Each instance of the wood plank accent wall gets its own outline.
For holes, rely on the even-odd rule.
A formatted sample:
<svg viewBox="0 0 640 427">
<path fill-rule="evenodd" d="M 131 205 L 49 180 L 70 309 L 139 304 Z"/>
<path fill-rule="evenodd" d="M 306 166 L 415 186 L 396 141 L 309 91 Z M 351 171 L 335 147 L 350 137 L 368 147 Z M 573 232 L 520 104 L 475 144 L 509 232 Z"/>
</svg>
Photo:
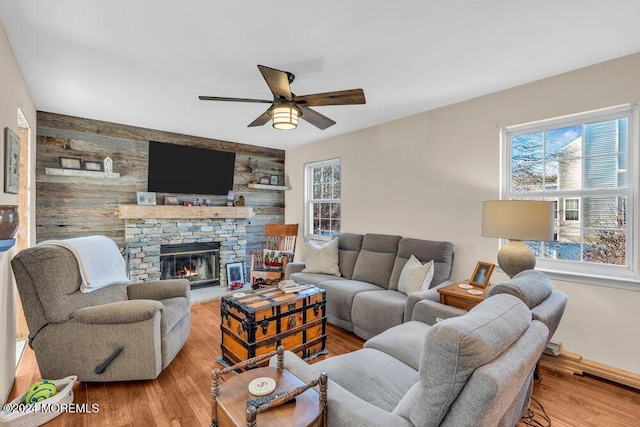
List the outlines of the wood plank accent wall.
<svg viewBox="0 0 640 427">
<path fill-rule="evenodd" d="M 100 234 L 111 237 L 121 248 L 124 242 L 124 220 L 116 217 L 117 204 L 136 204 L 136 191 L 147 191 L 148 141 L 155 141 L 236 152 L 234 187 L 237 196 L 244 195 L 247 207 L 252 207 L 255 216 L 249 219 L 247 230 L 247 251 L 264 248 L 264 227 L 266 223 L 284 223 L 284 193 L 280 191 L 253 189 L 247 187 L 248 182 L 256 182 L 260 176 L 279 175 L 280 182 L 284 183 L 284 167 L 285 151 L 179 134 L 38 111 L 37 119 L 36 180 L 36 241 Z M 113 171 L 121 174 L 120 179 L 45 175 L 45 168 L 59 168 L 58 156 L 80 157 L 84 160 L 101 161 L 108 156 L 113 159 Z M 218 206 L 226 205 L 226 196 L 178 195 L 184 199 L 209 198 Z M 257 160 L 260 170 L 259 174 L 252 174 L 248 166 L 250 157 L 252 163 Z M 176 165 L 175 173 L 190 165 Z M 158 193 L 158 203 L 162 203 L 164 193 Z"/>
</svg>

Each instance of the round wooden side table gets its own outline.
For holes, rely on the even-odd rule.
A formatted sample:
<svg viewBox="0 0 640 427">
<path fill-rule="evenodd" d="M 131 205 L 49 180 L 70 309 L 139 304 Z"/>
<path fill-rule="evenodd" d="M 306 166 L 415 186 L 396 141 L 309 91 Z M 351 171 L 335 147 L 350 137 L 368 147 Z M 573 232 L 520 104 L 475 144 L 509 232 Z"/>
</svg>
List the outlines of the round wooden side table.
<svg viewBox="0 0 640 427">
<path fill-rule="evenodd" d="M 305 384 L 303 382 L 285 369 L 279 370 L 274 367 L 264 367 L 245 371 L 224 382 L 220 386 L 220 392 L 216 398 L 217 406 L 217 419 L 219 427 L 234 426 L 245 426 L 247 410 L 247 401 L 261 398 L 248 393 L 248 384 L 256 378 L 265 377 L 273 378 L 276 382 L 276 387 L 272 394 L 288 391 Z M 302 427 L 323 425 L 323 413 L 318 393 L 311 388 L 298 395 L 294 400 L 257 415 L 257 427 L 272 427 L 291 426 Z"/>
</svg>

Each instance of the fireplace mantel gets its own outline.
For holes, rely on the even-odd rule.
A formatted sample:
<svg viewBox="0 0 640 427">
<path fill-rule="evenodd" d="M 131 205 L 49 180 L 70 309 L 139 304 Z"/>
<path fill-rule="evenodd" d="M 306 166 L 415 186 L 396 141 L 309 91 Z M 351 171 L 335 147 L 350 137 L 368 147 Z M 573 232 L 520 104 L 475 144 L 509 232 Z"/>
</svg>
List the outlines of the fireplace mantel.
<svg viewBox="0 0 640 427">
<path fill-rule="evenodd" d="M 253 207 L 247 207 L 207 206 L 185 206 L 163 205 L 118 205 L 116 213 L 119 219 L 169 219 L 192 218 L 215 218 L 223 219 L 232 218 L 236 219 L 249 218 L 253 217 Z"/>
</svg>

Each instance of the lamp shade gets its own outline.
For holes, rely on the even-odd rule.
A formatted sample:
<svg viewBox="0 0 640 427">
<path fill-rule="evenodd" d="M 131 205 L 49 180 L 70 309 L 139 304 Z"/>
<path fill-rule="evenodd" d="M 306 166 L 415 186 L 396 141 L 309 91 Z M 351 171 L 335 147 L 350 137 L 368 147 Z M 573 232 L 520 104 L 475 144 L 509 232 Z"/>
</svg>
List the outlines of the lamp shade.
<svg viewBox="0 0 640 427">
<path fill-rule="evenodd" d="M 272 119 L 272 126 L 277 129 L 282 130 L 291 130 L 297 127 L 298 118 L 301 114 L 300 110 L 294 103 L 288 102 L 282 102 L 275 105 L 271 111 Z"/>
<path fill-rule="evenodd" d="M 549 241 L 553 239 L 553 203 L 544 201 L 518 200 L 493 200 L 483 202 L 482 231 L 482 236 L 520 240 Z"/>
</svg>

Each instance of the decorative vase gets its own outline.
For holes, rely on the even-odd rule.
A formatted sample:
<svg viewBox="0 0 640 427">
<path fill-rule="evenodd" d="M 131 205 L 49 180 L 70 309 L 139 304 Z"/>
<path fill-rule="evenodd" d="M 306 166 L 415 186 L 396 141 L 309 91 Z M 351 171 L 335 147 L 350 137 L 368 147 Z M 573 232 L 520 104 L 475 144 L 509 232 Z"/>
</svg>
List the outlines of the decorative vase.
<svg viewBox="0 0 640 427">
<path fill-rule="evenodd" d="M 0 205 L 0 240 L 11 239 L 15 234 L 17 230 L 19 222 L 18 210 L 18 206 L 12 205 Z"/>
</svg>

